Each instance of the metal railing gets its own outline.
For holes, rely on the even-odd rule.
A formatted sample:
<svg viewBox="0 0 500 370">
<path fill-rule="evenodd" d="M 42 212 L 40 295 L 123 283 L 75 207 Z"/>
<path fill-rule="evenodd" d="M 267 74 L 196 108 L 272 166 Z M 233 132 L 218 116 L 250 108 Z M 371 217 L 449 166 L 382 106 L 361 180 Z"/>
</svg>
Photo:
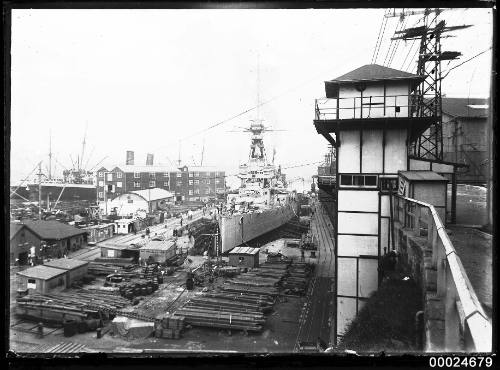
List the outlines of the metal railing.
<svg viewBox="0 0 500 370">
<path fill-rule="evenodd" d="M 356 119 L 362 118 L 405 117 L 414 117 L 417 108 L 417 104 L 412 95 L 404 94 L 406 95 L 388 95 L 384 96 L 376 95 L 341 98 L 323 98 L 315 100 L 315 120 L 321 120 Z"/>
<path fill-rule="evenodd" d="M 451 241 L 435 208 L 430 204 L 413 199 L 396 195 L 394 200 L 394 220 L 400 222 L 405 228 L 409 228 L 419 236 L 427 236 L 427 240 L 432 249 L 431 265 L 437 270 L 437 296 L 444 302 L 445 322 L 444 328 L 445 334 L 444 343 L 446 351 L 453 351 L 462 350 L 480 352 L 492 352 L 492 327 L 476 295 L 460 259 L 455 250 Z"/>
</svg>

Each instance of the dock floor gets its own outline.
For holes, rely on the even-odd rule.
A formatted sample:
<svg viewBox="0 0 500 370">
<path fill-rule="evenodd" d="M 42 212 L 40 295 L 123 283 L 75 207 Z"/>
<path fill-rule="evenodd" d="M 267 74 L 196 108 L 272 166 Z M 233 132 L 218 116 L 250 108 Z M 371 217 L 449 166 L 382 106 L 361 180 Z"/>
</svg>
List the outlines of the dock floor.
<svg viewBox="0 0 500 370">
<path fill-rule="evenodd" d="M 318 247 L 317 252 L 317 261 L 314 278 L 312 279 L 308 294 L 308 298 L 299 330 L 297 345 L 301 342 L 314 343 L 320 342 L 323 346 L 327 346 L 333 342 L 333 323 L 335 306 L 334 303 L 334 275 L 335 271 L 334 242 L 334 238 L 333 227 L 325 210 L 318 201 L 313 204 L 314 213 L 311 222 L 311 230 Z"/>
</svg>

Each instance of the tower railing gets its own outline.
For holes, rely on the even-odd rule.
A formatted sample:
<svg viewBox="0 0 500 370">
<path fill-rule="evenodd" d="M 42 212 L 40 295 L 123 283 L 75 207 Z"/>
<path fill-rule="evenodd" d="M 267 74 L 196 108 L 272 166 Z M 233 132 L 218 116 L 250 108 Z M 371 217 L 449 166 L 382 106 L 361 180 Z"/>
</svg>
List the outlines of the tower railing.
<svg viewBox="0 0 500 370">
<path fill-rule="evenodd" d="M 492 352 L 492 327 L 480 303 L 460 259 L 451 241 L 435 208 L 430 204 L 402 196 L 396 195 L 394 199 L 394 220 L 400 222 L 406 229 L 410 229 L 418 236 L 426 236 L 428 244 L 431 248 L 431 267 L 437 271 L 436 287 L 437 295 L 444 304 L 444 343 L 446 351 L 452 351 L 463 350 L 477 352 Z"/>
<path fill-rule="evenodd" d="M 396 117 L 408 118 L 416 116 L 418 105 L 412 95 L 406 94 L 400 95 L 372 95 L 351 97 L 339 98 L 323 98 L 315 100 L 315 120 L 335 120 L 348 119 Z"/>
</svg>

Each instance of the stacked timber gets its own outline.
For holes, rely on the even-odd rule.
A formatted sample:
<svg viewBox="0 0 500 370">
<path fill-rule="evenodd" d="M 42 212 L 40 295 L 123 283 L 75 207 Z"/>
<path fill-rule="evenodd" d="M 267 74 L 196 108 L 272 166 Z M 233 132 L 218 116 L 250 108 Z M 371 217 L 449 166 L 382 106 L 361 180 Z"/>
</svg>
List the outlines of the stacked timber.
<svg viewBox="0 0 500 370">
<path fill-rule="evenodd" d="M 289 267 L 287 277 L 283 280 L 282 286 L 287 294 L 301 295 L 305 295 L 309 281 L 309 277 L 311 273 L 311 266 L 305 263 L 296 262 Z"/>
<path fill-rule="evenodd" d="M 220 289 L 226 292 L 241 294 L 264 295 L 270 296 L 271 297 L 276 297 L 279 293 L 278 288 L 274 287 L 268 287 L 248 286 L 236 284 L 224 284 Z"/>
<path fill-rule="evenodd" d="M 139 296 L 143 296 L 150 295 L 158 289 L 159 285 L 157 281 L 149 280 L 139 280 L 123 284 L 119 287 L 119 291 L 122 296 L 129 299 L 132 299 Z"/>
<path fill-rule="evenodd" d="M 88 273 L 95 275 L 108 275 L 114 273 L 126 274 L 130 274 L 130 276 L 135 276 L 136 274 L 130 271 L 137 266 L 133 264 L 125 264 L 127 265 L 110 263 L 96 262 L 90 262 L 88 266 Z"/>
</svg>

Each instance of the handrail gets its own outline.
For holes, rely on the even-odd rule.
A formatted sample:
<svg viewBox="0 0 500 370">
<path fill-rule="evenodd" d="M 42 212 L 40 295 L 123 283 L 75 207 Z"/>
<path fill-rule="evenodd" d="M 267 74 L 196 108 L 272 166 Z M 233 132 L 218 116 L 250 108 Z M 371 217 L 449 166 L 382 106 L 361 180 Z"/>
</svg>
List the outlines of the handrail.
<svg viewBox="0 0 500 370">
<path fill-rule="evenodd" d="M 436 210 L 433 205 L 407 197 L 396 195 L 394 205 L 395 220 L 403 223 L 405 227 L 412 229 L 420 236 L 422 225 L 427 225 L 427 238 L 432 247 L 432 266 L 437 269 L 437 294 L 445 303 L 445 346 L 447 350 L 453 351 L 460 348 L 460 339 L 453 333 L 457 331 L 456 324 L 457 320 L 463 333 L 469 330 L 471 343 L 467 343 L 469 336 L 463 335 L 466 347 L 479 352 L 492 352 L 492 327 L 480 303 L 460 259 L 450 239 Z"/>
<path fill-rule="evenodd" d="M 334 98 L 323 98 L 315 100 L 315 120 L 340 119 L 372 118 L 393 117 L 411 117 L 416 116 L 417 108 L 421 107 L 422 103 L 414 100 L 412 94 L 403 94 L 399 95 L 374 95 Z"/>
</svg>

